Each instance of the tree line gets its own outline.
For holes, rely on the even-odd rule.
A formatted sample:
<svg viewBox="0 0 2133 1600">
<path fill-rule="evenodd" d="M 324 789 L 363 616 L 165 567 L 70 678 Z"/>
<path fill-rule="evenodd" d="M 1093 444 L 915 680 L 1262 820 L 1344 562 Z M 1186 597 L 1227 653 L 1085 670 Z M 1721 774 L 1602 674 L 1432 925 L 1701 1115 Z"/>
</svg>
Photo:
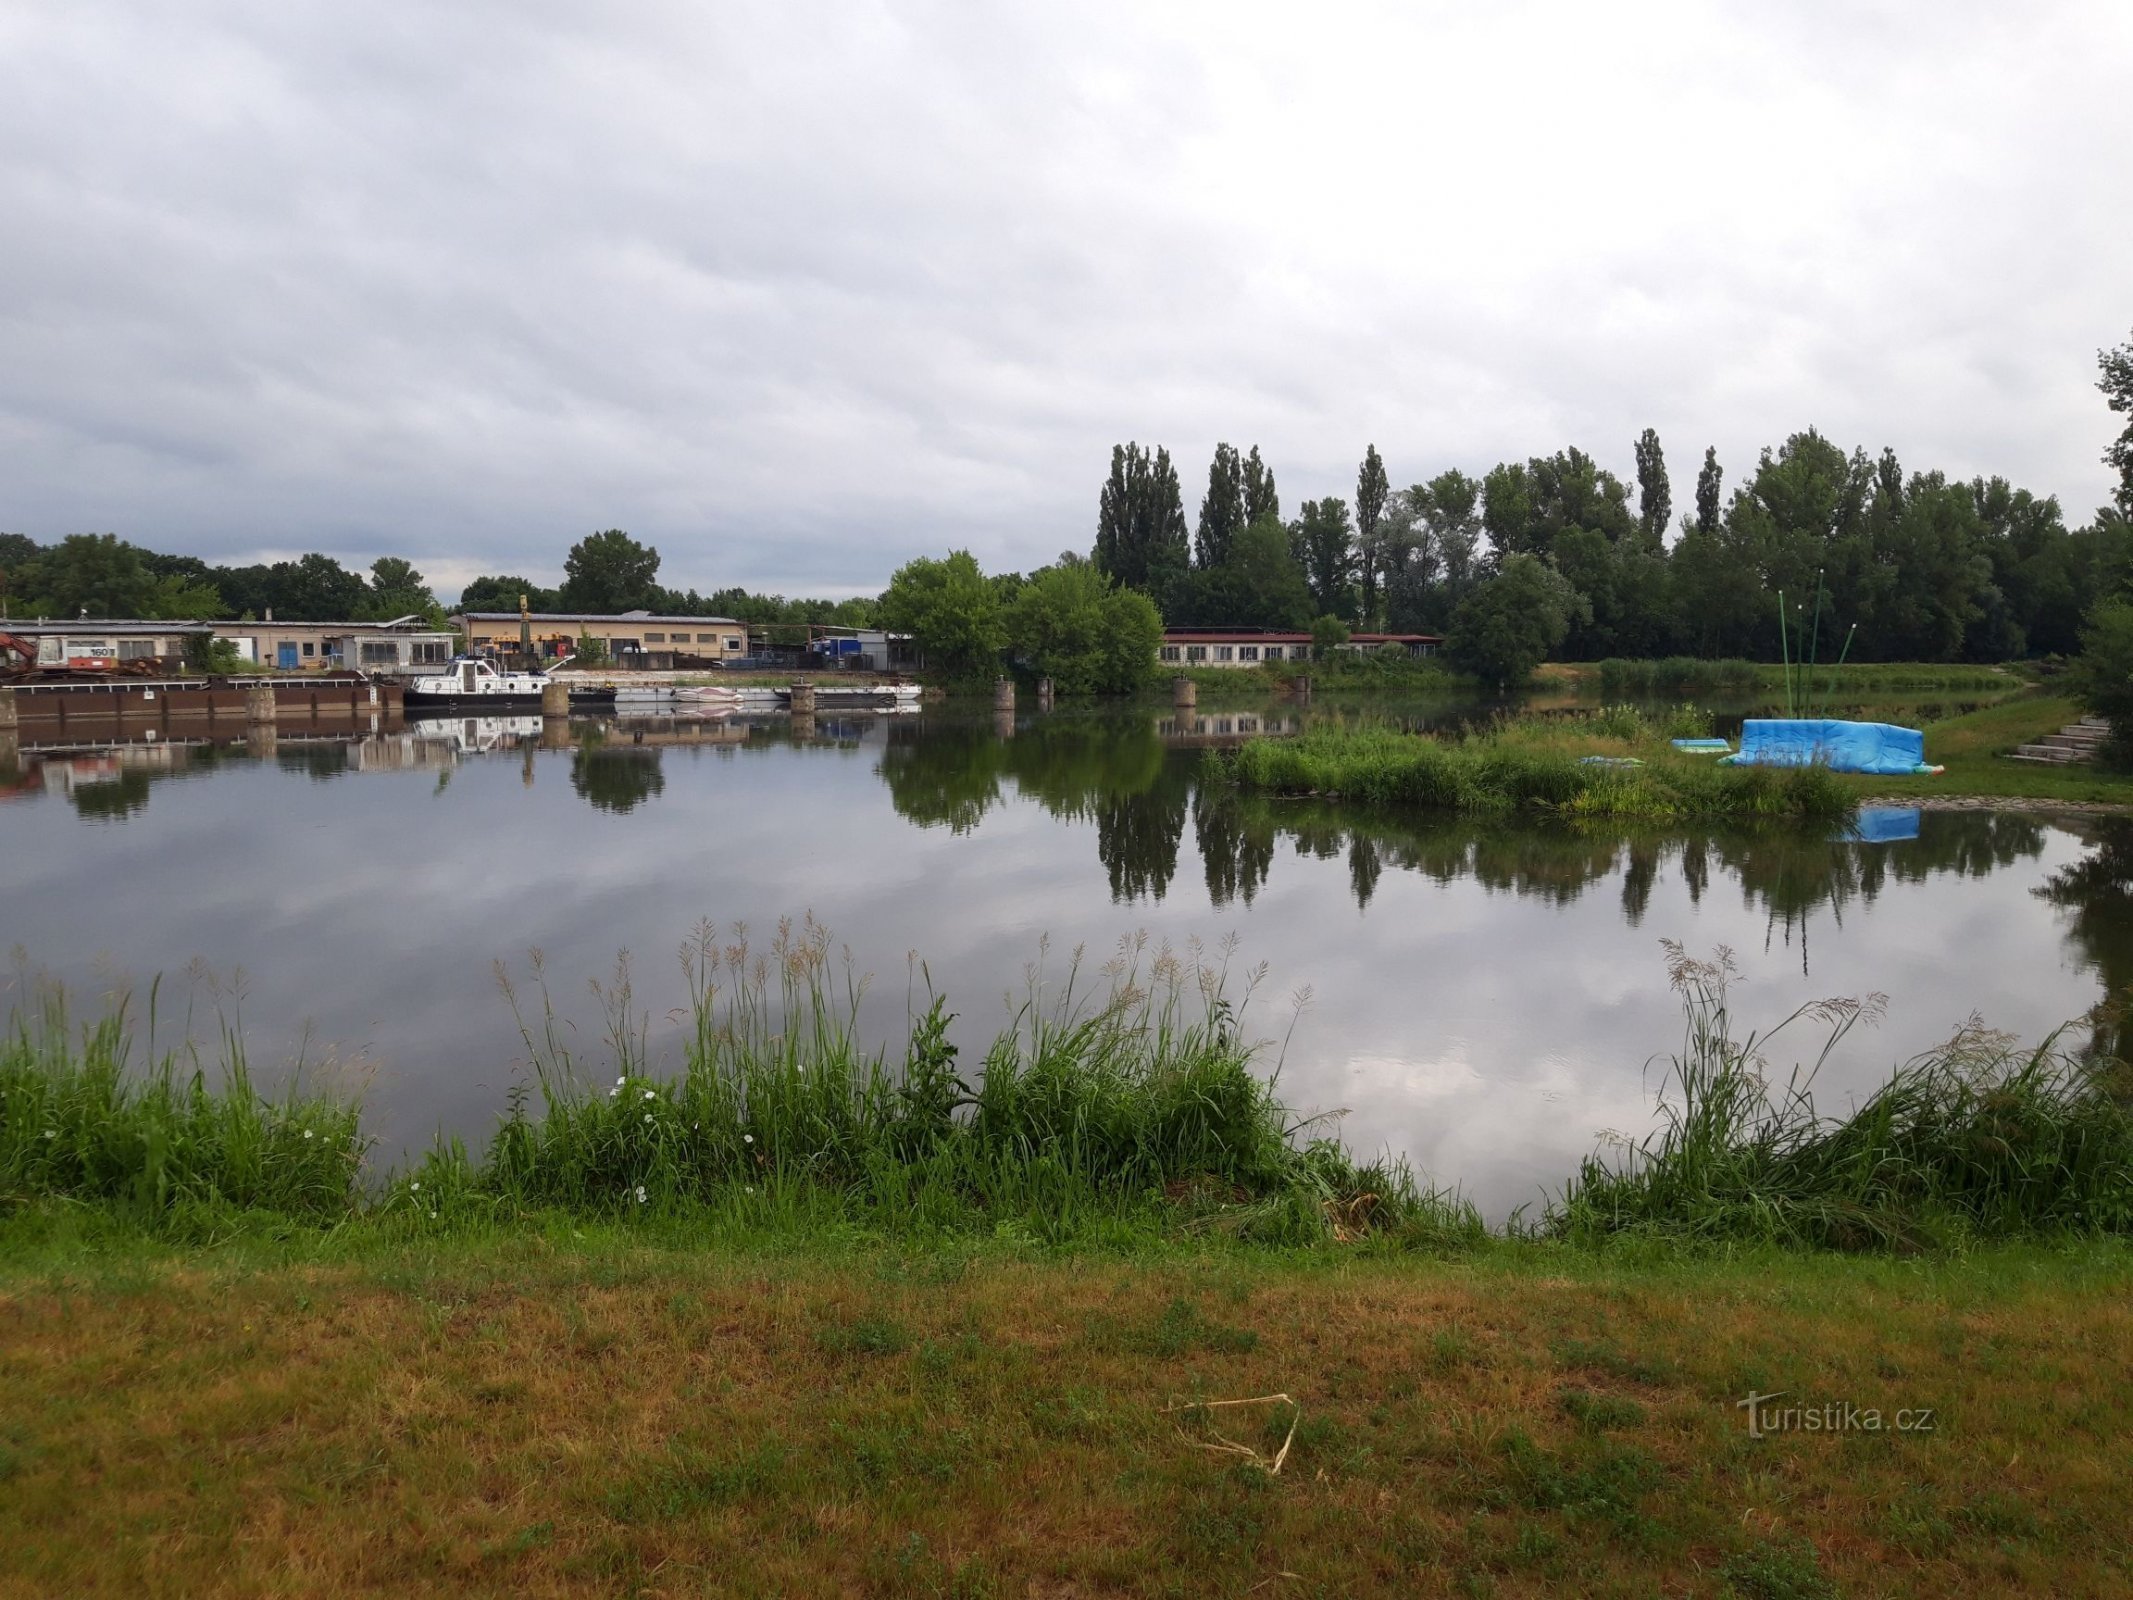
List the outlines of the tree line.
<svg viewBox="0 0 2133 1600">
<path fill-rule="evenodd" d="M 1649 428 L 1633 443 L 1634 487 L 1576 448 L 1497 465 L 1478 477 L 1456 468 L 1397 490 L 1374 444 L 1363 453 L 1353 499 L 1307 500 L 1285 521 L 1273 474 L 1258 451 L 1218 444 L 1190 533 L 1178 473 L 1167 449 L 1119 444 L 1100 494 L 1092 562 L 1099 572 L 1151 596 L 1171 623 L 1296 628 L 1326 615 L 1366 630 L 1443 634 L 1454 656 L 1488 679 L 1518 679 L 1540 658 L 1779 656 L 1779 594 L 1800 609 L 1816 601 L 1852 636 L 1852 659 L 1983 663 L 2078 652 L 2089 602 L 2124 589 L 2133 575 L 2133 424 L 2105 456 L 2122 476 L 2115 503 L 2071 529 L 2057 501 L 1993 478 L 1905 470 L 1893 450 L 1845 449 L 1811 427 L 1766 450 L 1729 496 L 1715 447 L 1704 450 L 1691 507 L 1675 523 L 1671 480 L 1661 438 Z M 2100 353 L 2101 388 L 2114 412 L 2133 411 L 2133 344 Z"/>
<path fill-rule="evenodd" d="M 413 614 L 443 627 L 446 610 L 421 572 L 402 557 L 382 556 L 364 574 L 321 552 L 272 563 L 214 566 L 196 557 L 161 553 L 105 533 L 74 535 L 44 546 L 22 535 L 0 533 L 0 598 L 15 617 L 227 620 L 382 621 Z M 751 624 L 829 623 L 872 626 L 874 599 L 791 599 L 728 587 L 707 596 L 658 584 L 660 552 L 620 530 L 604 530 L 579 541 L 566 555 L 564 584 L 551 588 L 511 575 L 476 577 L 463 588 L 455 610 L 517 612 L 522 595 L 532 610 L 604 614 L 639 609 L 670 615 L 723 617 Z"/>
</svg>

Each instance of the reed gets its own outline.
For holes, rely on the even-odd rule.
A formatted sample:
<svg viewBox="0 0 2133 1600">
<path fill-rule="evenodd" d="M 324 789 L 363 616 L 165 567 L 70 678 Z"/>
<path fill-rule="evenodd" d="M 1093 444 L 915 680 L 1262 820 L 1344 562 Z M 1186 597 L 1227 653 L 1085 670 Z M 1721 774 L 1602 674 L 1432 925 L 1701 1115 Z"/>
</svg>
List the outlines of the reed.
<svg viewBox="0 0 2133 1600">
<path fill-rule="evenodd" d="M 2124 1062 L 2076 1057 L 2052 1039 L 2027 1050 L 1972 1021 L 1941 1047 L 1901 1065 L 1882 1088 L 1846 1117 L 1822 1114 L 1811 1095 L 1815 1072 L 1852 1027 L 1878 1010 L 1882 997 L 1814 1002 L 1765 1033 L 1736 1038 L 1727 993 L 1730 957 L 1698 962 L 1669 944 L 1670 975 L 1685 1004 L 1686 1033 L 1660 1101 L 1661 1125 L 1649 1138 L 1588 1158 L 1548 1218 L 1552 1232 L 1586 1241 L 1631 1232 L 1844 1248 L 1915 1249 L 1978 1237 L 2124 1232 L 2133 1227 L 2133 1100 Z M 1801 1021 L 1826 1030 L 1815 1064 L 1773 1086 L 1763 1053 L 1781 1031 Z"/>
</svg>

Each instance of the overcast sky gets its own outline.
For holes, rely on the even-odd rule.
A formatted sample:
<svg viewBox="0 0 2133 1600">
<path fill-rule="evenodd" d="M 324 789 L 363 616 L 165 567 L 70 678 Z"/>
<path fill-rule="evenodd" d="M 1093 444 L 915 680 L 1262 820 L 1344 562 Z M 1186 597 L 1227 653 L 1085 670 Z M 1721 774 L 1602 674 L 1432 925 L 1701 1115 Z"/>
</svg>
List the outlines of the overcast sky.
<svg viewBox="0 0 2133 1600">
<path fill-rule="evenodd" d="M 1096 496 L 1115 441 L 1168 444 L 1195 511 L 1214 442 L 1261 445 L 1291 514 L 1304 496 L 1353 493 L 1356 460 L 1374 440 L 1396 484 L 1578 444 L 1629 478 L 1633 436 L 1655 425 L 1684 508 L 1704 445 L 1717 445 L 1732 488 L 1761 448 L 1804 426 L 1961 475 L 1995 472 L 2061 500 L 2077 523 L 2105 498 L 2112 421 L 2094 387 L 2096 351 L 2133 329 L 2133 3 L 1292 5 L 775 3 L 198 0 L 179 5 L 12 0 L 0 16 L 0 528 L 44 539 L 93 530 L 224 561 L 324 549 L 352 563 L 408 555 L 450 600 L 476 571 L 555 579 L 574 539 L 616 525 L 659 546 L 670 585 L 872 593 L 903 559 L 968 544 L 988 567 L 1029 567 L 1092 542 Z"/>
</svg>

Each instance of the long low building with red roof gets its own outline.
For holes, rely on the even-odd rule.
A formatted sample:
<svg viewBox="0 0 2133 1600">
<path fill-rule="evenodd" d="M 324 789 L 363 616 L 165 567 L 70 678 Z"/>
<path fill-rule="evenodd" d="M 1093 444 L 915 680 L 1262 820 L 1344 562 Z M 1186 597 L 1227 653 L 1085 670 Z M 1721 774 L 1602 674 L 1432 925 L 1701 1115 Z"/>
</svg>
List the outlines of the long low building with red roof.
<svg viewBox="0 0 2133 1600">
<path fill-rule="evenodd" d="M 1158 651 L 1159 662 L 1167 666 L 1253 667 L 1269 661 L 1309 660 L 1312 654 L 1312 635 L 1302 631 L 1249 628 L 1177 627 L 1165 629 Z M 1358 632 L 1339 648 L 1360 654 L 1396 646 L 1412 657 L 1434 655 L 1443 642 L 1440 636 L 1415 633 Z"/>
</svg>

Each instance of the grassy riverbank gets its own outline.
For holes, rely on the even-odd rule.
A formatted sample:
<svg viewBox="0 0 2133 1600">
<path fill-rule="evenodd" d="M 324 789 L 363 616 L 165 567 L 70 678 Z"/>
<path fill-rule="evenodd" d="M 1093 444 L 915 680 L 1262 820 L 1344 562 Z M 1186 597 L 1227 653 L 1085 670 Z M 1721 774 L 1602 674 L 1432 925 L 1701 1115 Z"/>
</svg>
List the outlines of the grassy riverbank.
<svg viewBox="0 0 2133 1600">
<path fill-rule="evenodd" d="M 2025 664 L 1901 663 L 1820 662 L 1812 667 L 1732 659 L 1669 658 L 1663 659 L 1613 659 L 1588 663 L 1550 663 L 1539 670 L 1539 680 L 1574 683 L 1611 701 L 1630 699 L 1712 699 L 1766 692 L 1783 693 L 1789 677 L 1795 696 L 1818 705 L 1878 694 L 1918 692 L 2014 691 L 2030 683 Z"/>
<path fill-rule="evenodd" d="M 35 1594 L 465 1593 L 1022 1595 L 1026 1593 L 1820 1596 L 2122 1593 L 2133 1576 L 2118 1467 L 2133 1420 L 2127 1252 L 2111 1245 L 2002 1247 L 1924 1263 L 1757 1252 L 1725 1259 L 1498 1248 L 1455 1261 L 1198 1244 L 1187 1252 L 1049 1254 L 995 1242 L 913 1254 L 877 1245 L 707 1250 L 687 1232 L 537 1217 L 484 1233 L 350 1248 L 325 1265 L 230 1247 L 204 1254 L 149 1247 L 26 1271 L 0 1262 L 0 1588 Z M 1748 1431 L 1742 1398 L 1779 1392 L 1778 1406 L 1854 1408 L 1854 1432 Z"/>
<path fill-rule="evenodd" d="M 1924 726 L 1927 759 L 1946 768 L 1940 775 L 1899 778 L 1849 777 L 1845 780 L 1855 792 L 1891 796 L 1967 796 L 2133 806 L 2133 775 L 2094 766 L 2060 766 L 2008 760 L 2007 752 L 2056 732 L 2081 717 L 2082 711 L 2070 698 L 2043 693 L 2030 693 Z"/>
<path fill-rule="evenodd" d="M 1823 769 L 1730 768 L 1672 750 L 1669 729 L 1624 708 L 1583 719 L 1518 719 L 1457 739 L 1426 737 L 1366 725 L 1316 728 L 1292 739 L 1260 740 L 1210 758 L 1221 775 L 1245 790 L 1276 795 L 1324 795 L 1374 805 L 1484 813 L 1536 808 L 1571 817 L 1654 820 L 1838 819 L 1851 810 L 1853 794 Z"/>
<path fill-rule="evenodd" d="M 1296 1129 L 1245 1042 L 1250 986 L 1209 965 L 1125 946 L 1082 1001 L 1028 1009 L 965 1082 L 926 999 L 897 1055 L 858 1043 L 826 934 L 803 926 L 759 953 L 703 935 L 686 956 L 695 993 L 678 1074 L 653 1073 L 625 973 L 605 986 L 606 1055 L 582 1061 L 538 984 L 515 998 L 531 1073 L 482 1154 L 444 1147 L 410 1170 L 366 1173 L 359 1110 L 314 1089 L 264 1092 L 227 1036 L 216 1060 L 181 1051 L 128 1073 L 125 1018 L 72 1027 L 49 990 L 15 1013 L 0 1055 L 0 1586 L 37 1594 L 329 1591 L 918 1594 L 1324 1592 L 1820 1595 L 2115 1592 L 2133 1576 L 2116 1464 L 2133 1418 L 2132 1118 L 2120 1067 L 1975 1037 L 1898 1071 L 1883 1095 L 1841 1120 L 1764 1083 L 1757 1047 L 1731 1025 L 1724 964 L 1675 963 L 1688 1023 L 1657 1134 L 1591 1161 L 1531 1231 L 1490 1233 L 1459 1203 Z M 1878 1430 L 1749 1433 L 1742 1397 L 1780 1393 L 1795 1407 L 1876 1412 Z M 1843 1028 L 1844 1011 L 1811 1011 L 1786 1026 Z"/>
</svg>

